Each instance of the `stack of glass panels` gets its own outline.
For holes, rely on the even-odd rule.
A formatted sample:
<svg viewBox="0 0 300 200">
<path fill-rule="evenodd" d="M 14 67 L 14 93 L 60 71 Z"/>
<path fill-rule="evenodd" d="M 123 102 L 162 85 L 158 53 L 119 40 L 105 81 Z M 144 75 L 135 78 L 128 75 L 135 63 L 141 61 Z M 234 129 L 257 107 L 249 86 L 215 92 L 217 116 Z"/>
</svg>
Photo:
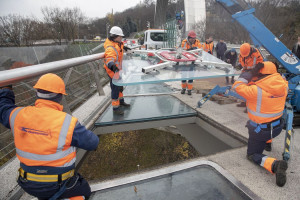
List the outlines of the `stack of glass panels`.
<svg viewBox="0 0 300 200">
<path fill-rule="evenodd" d="M 196 62 L 201 64 L 189 64 L 170 62 L 170 65 L 168 65 L 163 68 L 151 71 L 152 72 L 144 73 L 143 74 L 142 69 L 149 66 L 157 64 L 157 60 L 155 56 L 150 57 L 142 54 L 140 57 L 132 57 L 129 59 L 123 61 L 122 66 L 122 70 L 114 75 L 113 84 L 123 86 L 127 85 L 144 84 L 155 83 L 173 81 L 201 79 L 213 78 L 217 77 L 238 75 L 231 65 L 229 65 L 223 61 L 210 54 L 206 52 L 202 52 L 201 58 Z M 158 51 L 152 51 L 152 53 L 157 54 Z"/>
</svg>

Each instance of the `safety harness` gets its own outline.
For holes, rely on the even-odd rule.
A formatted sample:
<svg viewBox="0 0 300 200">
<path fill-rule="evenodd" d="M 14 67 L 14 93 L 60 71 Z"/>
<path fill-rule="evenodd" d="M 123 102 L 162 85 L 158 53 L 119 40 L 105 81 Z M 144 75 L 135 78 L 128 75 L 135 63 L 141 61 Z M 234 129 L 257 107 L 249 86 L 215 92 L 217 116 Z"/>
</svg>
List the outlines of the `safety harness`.
<svg viewBox="0 0 300 200">
<path fill-rule="evenodd" d="M 272 133 L 272 129 L 277 126 L 280 125 L 281 119 L 282 118 L 278 119 L 274 121 L 269 123 L 259 124 L 256 123 L 250 120 L 249 121 L 251 122 L 249 122 L 251 126 L 256 127 L 255 132 L 258 133 L 262 130 L 260 129 L 270 129 L 271 131 L 271 135 Z"/>
</svg>

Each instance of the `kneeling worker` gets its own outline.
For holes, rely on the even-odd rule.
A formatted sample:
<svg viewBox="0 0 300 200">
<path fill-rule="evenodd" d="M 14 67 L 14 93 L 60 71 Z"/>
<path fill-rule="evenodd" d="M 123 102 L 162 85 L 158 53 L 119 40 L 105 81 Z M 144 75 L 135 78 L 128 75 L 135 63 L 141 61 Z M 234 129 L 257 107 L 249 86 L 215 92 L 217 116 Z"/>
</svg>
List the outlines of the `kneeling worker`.
<svg viewBox="0 0 300 200">
<path fill-rule="evenodd" d="M 287 162 L 283 160 L 276 160 L 276 159 L 263 154 L 267 141 L 278 136 L 281 132 L 283 127 L 283 121 L 281 118 L 285 105 L 288 87 L 288 83 L 277 71 L 275 64 L 269 61 L 267 62 L 259 63 L 250 71 L 243 72 L 238 79 L 233 85 L 233 89 L 240 95 L 246 99 L 246 104 L 250 120 L 247 122 L 247 126 L 249 135 L 247 153 L 247 158 L 251 161 L 263 167 L 270 172 L 276 174 L 276 184 L 281 187 L 285 185 L 286 179 Z M 258 78 L 254 82 L 252 79 L 254 76 Z"/>
<path fill-rule="evenodd" d="M 64 81 L 58 76 L 50 73 L 44 75 L 39 79 L 34 87 L 37 91 L 37 99 L 34 106 L 18 107 L 15 104 L 15 98 L 12 86 L 0 87 L 0 121 L 5 127 L 10 128 L 14 137 L 17 158 L 20 160 L 20 165 L 18 183 L 25 192 L 40 199 L 56 199 L 60 198 L 79 199 L 88 198 L 91 194 L 91 190 L 87 181 L 79 174 L 74 172 L 76 157 L 76 147 L 88 150 L 96 150 L 100 139 L 93 133 L 80 124 L 76 118 L 62 111 L 63 107 L 60 103 L 62 96 L 66 94 Z"/>
</svg>

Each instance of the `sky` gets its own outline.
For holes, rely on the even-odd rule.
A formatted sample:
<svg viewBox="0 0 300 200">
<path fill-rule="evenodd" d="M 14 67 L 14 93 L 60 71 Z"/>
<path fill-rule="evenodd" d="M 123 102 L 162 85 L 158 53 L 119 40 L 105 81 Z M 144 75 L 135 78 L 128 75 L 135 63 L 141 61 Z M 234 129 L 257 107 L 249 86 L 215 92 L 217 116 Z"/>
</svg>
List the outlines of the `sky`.
<svg viewBox="0 0 300 200">
<path fill-rule="evenodd" d="M 90 18 L 100 18 L 105 17 L 107 13 L 112 11 L 113 8 L 114 13 L 123 11 L 138 4 L 144 1 L 140 0 L 0 0 L 0 16 L 4 16 L 10 14 L 19 14 L 23 16 L 34 16 L 41 20 L 43 19 L 43 15 L 41 11 L 41 8 L 46 6 L 63 8 L 68 7 L 68 8 L 79 7 L 84 14 L 86 16 Z"/>
</svg>

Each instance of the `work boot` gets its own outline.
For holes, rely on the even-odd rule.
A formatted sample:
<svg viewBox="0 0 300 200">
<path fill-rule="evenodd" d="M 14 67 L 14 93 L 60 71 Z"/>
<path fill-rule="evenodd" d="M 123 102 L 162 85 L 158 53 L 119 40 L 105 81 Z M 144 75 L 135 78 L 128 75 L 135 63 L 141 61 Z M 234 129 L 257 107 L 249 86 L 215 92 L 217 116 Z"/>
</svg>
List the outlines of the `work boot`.
<svg viewBox="0 0 300 200">
<path fill-rule="evenodd" d="M 188 89 L 188 95 L 191 95 L 192 94 L 190 89 L 189 91 Z"/>
<path fill-rule="evenodd" d="M 273 165 L 272 170 L 276 175 L 276 183 L 279 187 L 283 187 L 285 185 L 286 181 L 286 171 L 288 167 L 288 165 L 286 161 L 284 160 L 276 160 Z"/>
<path fill-rule="evenodd" d="M 246 155 L 247 159 L 252 162 L 253 162 L 253 155 Z"/>
<path fill-rule="evenodd" d="M 181 91 L 181 94 L 185 94 L 186 89 L 184 87 Z"/>
<path fill-rule="evenodd" d="M 237 104 L 237 107 L 246 107 L 246 102 L 242 102 L 239 104 Z"/>
<path fill-rule="evenodd" d="M 233 84 L 235 82 L 234 77 L 232 77 L 231 82 Z"/>
<path fill-rule="evenodd" d="M 226 76 L 225 79 L 226 77 L 226 83 L 228 86 L 229 82 L 229 77 Z"/>
<path fill-rule="evenodd" d="M 113 114 L 119 115 L 123 115 L 124 113 L 124 112 L 121 108 L 120 106 L 119 108 L 115 109 L 113 109 Z"/>
<path fill-rule="evenodd" d="M 264 150 L 268 151 L 269 153 L 272 149 L 272 145 L 271 144 L 273 143 L 266 143 Z"/>
<path fill-rule="evenodd" d="M 124 101 L 119 103 L 121 104 L 119 105 L 126 107 L 130 107 L 130 104 L 129 104 Z"/>
</svg>

